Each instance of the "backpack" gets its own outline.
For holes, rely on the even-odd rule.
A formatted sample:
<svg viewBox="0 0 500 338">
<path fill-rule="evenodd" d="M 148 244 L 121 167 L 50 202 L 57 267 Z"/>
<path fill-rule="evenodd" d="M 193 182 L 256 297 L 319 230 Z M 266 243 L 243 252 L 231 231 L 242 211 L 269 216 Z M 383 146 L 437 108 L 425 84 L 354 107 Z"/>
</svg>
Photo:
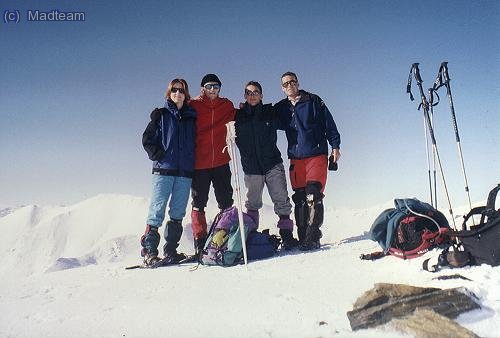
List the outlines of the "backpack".
<svg viewBox="0 0 500 338">
<path fill-rule="evenodd" d="M 459 242 L 444 250 L 438 258 L 437 264 L 430 266 L 428 262 L 424 262 L 424 269 L 431 271 L 438 271 L 440 266 L 461 267 L 467 265 L 476 265 L 487 264 L 492 266 L 496 266 L 500 265 L 500 209 L 495 210 L 495 204 L 497 195 L 500 188 L 500 183 L 489 192 L 486 206 L 474 207 L 464 218 L 461 231 L 449 231 L 447 235 L 452 239 Z M 468 230 L 467 222 L 475 215 L 481 215 L 479 224 L 470 226 Z"/>
<path fill-rule="evenodd" d="M 231 266 L 239 263 L 243 257 L 243 251 L 238 216 L 238 211 L 236 207 L 231 207 L 219 213 L 213 221 L 201 259 L 201 264 L 208 265 Z M 243 212 L 243 218 L 248 260 L 253 260 L 267 258 L 275 255 L 280 242 L 278 237 L 269 235 L 269 231 L 257 232 L 257 226 L 251 217 Z"/>
<path fill-rule="evenodd" d="M 404 259 L 411 259 L 423 255 L 435 246 L 440 245 L 450 240 L 446 235 L 450 228 L 446 217 L 440 212 L 429 204 L 415 199 L 394 199 L 395 208 L 386 209 L 378 216 L 371 227 L 369 234 L 370 239 L 378 242 L 384 251 L 365 255 L 361 255 L 361 259 L 367 259 L 371 260 L 382 257 L 386 255 L 392 255 Z"/>
</svg>

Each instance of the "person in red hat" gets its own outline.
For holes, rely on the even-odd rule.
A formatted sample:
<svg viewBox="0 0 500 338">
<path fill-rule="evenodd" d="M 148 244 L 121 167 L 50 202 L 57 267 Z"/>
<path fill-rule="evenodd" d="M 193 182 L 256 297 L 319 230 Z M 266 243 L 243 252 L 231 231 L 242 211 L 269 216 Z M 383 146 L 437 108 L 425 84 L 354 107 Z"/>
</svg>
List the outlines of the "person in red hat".
<svg viewBox="0 0 500 338">
<path fill-rule="evenodd" d="M 196 254 L 200 254 L 205 244 L 207 236 L 207 225 L 205 213 L 210 188 L 212 184 L 219 209 L 224 210 L 233 205 L 233 190 L 231 185 L 230 156 L 226 148 L 226 123 L 234 120 L 235 109 L 230 99 L 219 97 L 222 83 L 216 74 L 206 74 L 201 81 L 201 92 L 199 96 L 191 100 L 190 104 L 197 112 L 195 150 L 195 168 L 191 187 L 192 203 L 191 221 Z"/>
</svg>

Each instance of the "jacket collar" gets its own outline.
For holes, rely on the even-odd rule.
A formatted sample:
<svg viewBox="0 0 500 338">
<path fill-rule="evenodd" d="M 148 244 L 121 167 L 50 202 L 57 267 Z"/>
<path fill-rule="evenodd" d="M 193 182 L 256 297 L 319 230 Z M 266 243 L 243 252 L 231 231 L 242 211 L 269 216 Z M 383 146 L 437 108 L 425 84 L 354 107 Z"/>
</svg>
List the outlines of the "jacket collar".
<svg viewBox="0 0 500 338">
<path fill-rule="evenodd" d="M 252 106 L 247 103 L 249 102 L 245 102 L 243 109 L 243 110 L 246 114 L 250 116 L 253 115 L 259 116 L 260 114 L 261 116 L 262 108 L 263 105 L 261 100 L 256 106 Z"/>
<path fill-rule="evenodd" d="M 211 100 L 205 95 L 200 95 L 193 99 L 199 101 L 204 105 L 210 108 L 215 108 L 225 103 L 226 101 L 226 99 L 224 98 L 218 97 L 212 100 Z"/>
<path fill-rule="evenodd" d="M 165 108 L 172 114 L 176 117 L 179 118 L 196 117 L 196 112 L 189 105 L 185 103 L 180 110 L 179 110 L 174 102 L 169 99 L 167 99 L 165 103 Z"/>
<path fill-rule="evenodd" d="M 305 102 L 310 100 L 311 98 L 311 94 L 308 92 L 303 90 L 299 90 L 300 97 L 298 101 L 296 102 Z M 289 98 L 287 98 L 288 103 L 291 104 L 291 102 Z"/>
</svg>

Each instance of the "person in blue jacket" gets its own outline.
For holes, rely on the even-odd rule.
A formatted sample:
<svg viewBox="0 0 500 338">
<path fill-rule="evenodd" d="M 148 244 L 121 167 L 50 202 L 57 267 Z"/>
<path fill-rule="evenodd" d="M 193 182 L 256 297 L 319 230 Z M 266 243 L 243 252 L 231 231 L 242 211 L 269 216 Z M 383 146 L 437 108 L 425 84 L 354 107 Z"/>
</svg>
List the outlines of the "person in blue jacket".
<svg viewBox="0 0 500 338">
<path fill-rule="evenodd" d="M 324 212 L 323 199 L 327 176 L 329 150 L 328 143 L 332 149 L 330 156 L 335 164 L 340 158 L 340 136 L 332 115 L 321 98 L 314 94 L 299 89 L 299 82 L 296 74 L 292 72 L 286 72 L 281 77 L 281 87 L 287 97 L 276 104 L 275 108 L 278 110 L 281 122 L 286 134 L 288 145 L 287 153 L 290 160 L 290 167 L 289 172 L 291 184 L 294 191 L 292 198 L 295 204 L 294 212 L 300 244 L 300 250 L 312 250 L 320 247 L 320 240 L 322 234 L 319 228 L 323 223 Z"/>
<path fill-rule="evenodd" d="M 194 168 L 194 158 L 196 126 L 196 111 L 188 105 L 190 97 L 187 82 L 183 79 L 176 78 L 169 83 L 165 96 L 166 100 L 164 108 L 152 110 L 150 121 L 143 135 L 142 142 L 148 156 L 153 162 L 152 194 L 145 232 L 141 239 L 142 250 L 141 254 L 144 258 L 145 265 L 151 265 L 159 261 L 158 252 L 160 237 L 158 229 L 164 221 L 167 202 L 169 205 L 168 215 L 170 219 L 166 224 L 164 235 L 166 242 L 163 248 L 165 258 L 169 261 L 179 261 L 187 256 L 176 251 L 183 231 L 182 220 L 185 216 Z"/>
<path fill-rule="evenodd" d="M 277 130 L 279 126 L 279 120 L 271 104 L 262 104 L 262 87 L 257 81 L 251 81 L 246 84 L 244 95 L 246 101 L 241 109 L 237 110 L 235 120 L 236 143 L 240 151 L 242 167 L 244 172 L 244 180 L 247 191 L 247 199 L 245 203 L 248 213 L 258 226 L 259 220 L 259 209 L 263 206 L 262 197 L 264 186 L 266 186 L 274 206 L 274 210 L 279 218 L 277 225 L 281 237 L 283 241 L 283 249 L 288 250 L 293 249 L 298 245 L 298 241 L 293 237 L 293 222 L 290 218 L 292 207 L 287 189 L 286 176 L 280 151 L 277 146 Z"/>
</svg>

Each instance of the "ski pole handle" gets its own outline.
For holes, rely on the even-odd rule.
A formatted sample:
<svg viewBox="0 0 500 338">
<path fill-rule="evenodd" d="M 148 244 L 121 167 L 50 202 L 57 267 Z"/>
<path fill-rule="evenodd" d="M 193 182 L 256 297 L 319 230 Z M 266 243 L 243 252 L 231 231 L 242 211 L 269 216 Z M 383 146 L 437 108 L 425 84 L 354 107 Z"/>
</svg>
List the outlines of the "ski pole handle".
<svg viewBox="0 0 500 338">
<path fill-rule="evenodd" d="M 440 68 L 440 74 L 441 72 L 444 78 L 444 83 L 448 83 L 450 80 L 449 74 L 448 72 L 448 68 L 447 66 L 448 62 L 442 62 Z"/>
<path fill-rule="evenodd" d="M 410 69 L 410 70 L 407 83 L 407 88 L 406 92 L 409 94 L 411 102 L 412 101 L 414 101 L 414 98 L 412 94 L 411 89 L 412 80 L 413 64 L 411 68 Z"/>
<path fill-rule="evenodd" d="M 415 63 L 412 65 L 412 69 L 416 80 L 418 84 L 421 84 L 423 82 L 420 74 L 419 67 L 418 68 L 419 63 Z"/>
</svg>

